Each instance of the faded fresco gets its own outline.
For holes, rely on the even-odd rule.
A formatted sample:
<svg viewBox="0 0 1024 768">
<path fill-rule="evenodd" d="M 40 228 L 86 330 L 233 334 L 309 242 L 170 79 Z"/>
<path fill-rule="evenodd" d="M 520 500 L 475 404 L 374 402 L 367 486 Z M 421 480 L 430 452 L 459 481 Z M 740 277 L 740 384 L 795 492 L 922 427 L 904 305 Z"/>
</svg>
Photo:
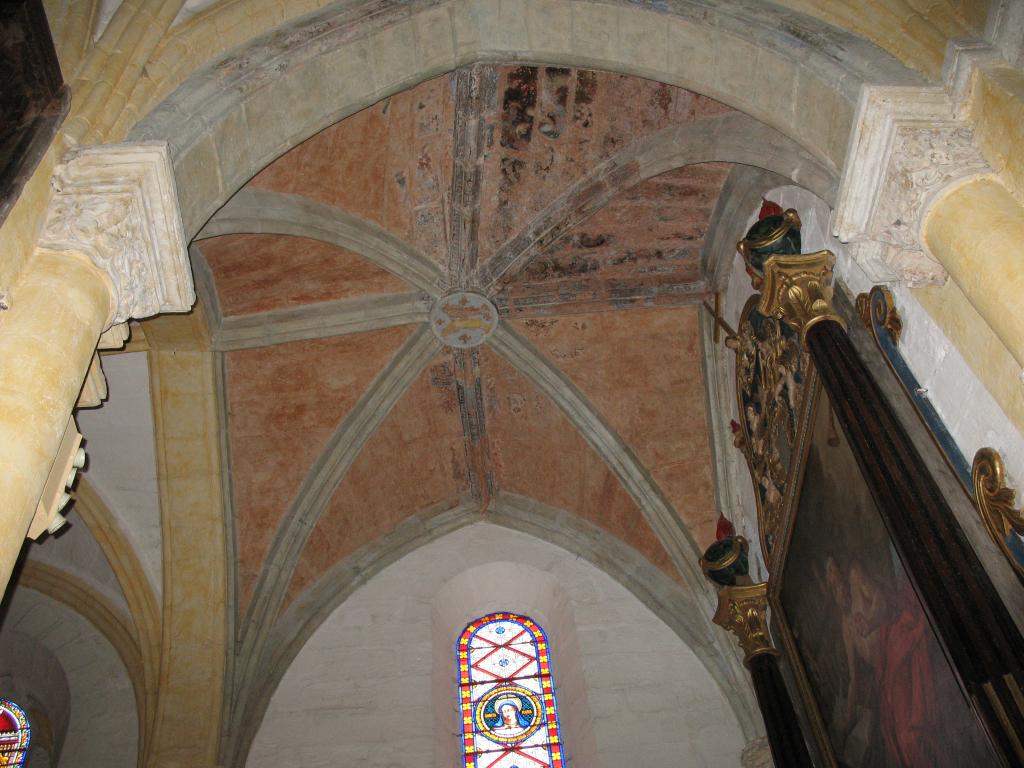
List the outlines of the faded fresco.
<svg viewBox="0 0 1024 768">
<path fill-rule="evenodd" d="M 783 575 L 780 602 L 836 762 L 845 768 L 958 768 L 996 764 L 985 737 L 942 652 L 922 606 L 897 555 L 841 430 L 831 425 L 824 393 L 818 408 L 804 479 Z"/>
</svg>

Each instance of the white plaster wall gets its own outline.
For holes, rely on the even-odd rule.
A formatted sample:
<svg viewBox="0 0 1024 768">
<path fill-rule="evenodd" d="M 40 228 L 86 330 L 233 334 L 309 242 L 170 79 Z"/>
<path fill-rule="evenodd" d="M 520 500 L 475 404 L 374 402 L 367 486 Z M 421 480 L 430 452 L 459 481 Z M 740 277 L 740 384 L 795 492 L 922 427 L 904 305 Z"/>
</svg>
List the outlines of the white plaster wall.
<svg viewBox="0 0 1024 768">
<path fill-rule="evenodd" d="M 54 600 L 30 589 L 20 588 L 13 592 L 0 632 L 18 632 L 31 637 L 43 645 L 56 657 L 64 671 L 70 693 L 70 714 L 66 736 L 60 758 L 60 765 L 69 768 L 135 768 L 137 762 L 138 720 L 133 688 L 124 666 L 114 649 L 95 627 L 77 613 Z"/>
<path fill-rule="evenodd" d="M 160 597 L 162 584 L 161 526 L 156 468 L 154 431 L 150 393 L 147 352 L 137 352 L 105 356 L 102 363 L 108 384 L 109 396 L 100 408 L 78 410 L 76 420 L 85 442 L 88 459 L 84 474 L 113 514 L 138 555 L 155 594 Z"/>
<path fill-rule="evenodd" d="M 356 766 L 363 768 L 453 766 L 459 728 L 456 698 L 455 639 L 469 619 L 491 611 L 510 610 L 533 616 L 548 630 L 568 762 L 578 768 L 617 768 L 629 764 L 651 768 L 736 767 L 745 741 L 727 702 L 695 655 L 635 597 L 597 568 L 531 536 L 482 522 L 455 532 L 417 550 L 381 572 L 343 604 L 317 630 L 286 673 L 272 699 L 249 755 L 248 768 Z"/>
</svg>

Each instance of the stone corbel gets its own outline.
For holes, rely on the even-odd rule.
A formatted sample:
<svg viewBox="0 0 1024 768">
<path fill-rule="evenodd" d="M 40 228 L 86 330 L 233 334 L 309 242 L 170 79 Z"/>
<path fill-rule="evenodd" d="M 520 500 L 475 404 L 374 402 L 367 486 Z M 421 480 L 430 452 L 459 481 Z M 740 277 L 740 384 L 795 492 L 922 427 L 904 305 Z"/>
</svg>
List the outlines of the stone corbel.
<svg viewBox="0 0 1024 768">
<path fill-rule="evenodd" d="M 77 408 L 87 408 L 100 407 L 108 395 L 107 383 L 98 352 L 93 356 L 76 405 Z"/>
<path fill-rule="evenodd" d="M 97 352 L 94 354 L 76 406 L 80 408 L 100 407 L 108 394 L 107 384 L 100 359 L 99 350 L 115 350 L 122 349 L 129 339 L 130 333 L 127 322 L 112 326 L 101 335 L 97 344 Z"/>
<path fill-rule="evenodd" d="M 84 254 L 104 276 L 110 288 L 110 310 L 97 349 L 121 349 L 128 338 L 127 320 L 131 318 L 139 319 L 163 312 L 186 312 L 195 304 L 195 294 L 167 145 L 156 141 L 143 143 L 85 147 L 71 151 L 57 168 L 52 182 L 55 192 L 38 245 L 46 249 Z M 96 407 L 107 397 L 107 386 L 97 354 L 88 371 L 77 407 Z"/>
<path fill-rule="evenodd" d="M 945 89 L 937 87 L 908 87 L 864 86 L 858 108 L 849 156 L 841 183 L 833 223 L 833 234 L 850 246 L 848 251 L 873 281 L 881 283 L 899 282 L 911 286 L 944 284 L 948 274 L 923 243 L 921 230 L 929 205 L 952 185 L 990 171 L 973 141 L 972 131 L 960 117 L 958 106 Z M 960 76 L 951 73 L 951 81 Z"/>
</svg>

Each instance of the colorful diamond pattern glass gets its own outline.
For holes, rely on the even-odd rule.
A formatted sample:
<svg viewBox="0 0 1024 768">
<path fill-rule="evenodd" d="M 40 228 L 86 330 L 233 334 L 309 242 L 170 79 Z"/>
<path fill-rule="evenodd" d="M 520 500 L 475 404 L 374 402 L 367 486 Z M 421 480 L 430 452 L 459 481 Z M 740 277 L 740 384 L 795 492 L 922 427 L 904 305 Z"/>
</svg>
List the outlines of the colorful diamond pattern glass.
<svg viewBox="0 0 1024 768">
<path fill-rule="evenodd" d="M 23 765 L 28 752 L 31 736 L 31 730 L 24 710 L 12 701 L 0 698 L 0 766 L 18 768 Z"/>
<path fill-rule="evenodd" d="M 528 617 L 510 613 L 494 613 L 471 622 L 458 638 L 457 649 L 464 763 L 464 768 L 564 768 L 547 638 L 542 629 Z"/>
</svg>

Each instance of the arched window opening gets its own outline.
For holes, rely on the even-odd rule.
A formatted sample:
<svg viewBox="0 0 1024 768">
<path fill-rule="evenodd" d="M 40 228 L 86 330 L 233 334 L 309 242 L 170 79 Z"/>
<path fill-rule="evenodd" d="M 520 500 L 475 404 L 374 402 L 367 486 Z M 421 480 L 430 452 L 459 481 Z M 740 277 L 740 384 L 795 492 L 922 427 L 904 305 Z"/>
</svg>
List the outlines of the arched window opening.
<svg viewBox="0 0 1024 768">
<path fill-rule="evenodd" d="M 0 699 L 0 766 L 19 768 L 23 765 L 28 752 L 31 736 L 31 731 L 27 717 L 23 709 L 15 703 L 6 699 Z"/>
<path fill-rule="evenodd" d="M 511 613 L 493 613 L 471 622 L 460 635 L 457 646 L 464 768 L 564 768 L 548 642 L 543 629 L 529 618 Z"/>
</svg>

